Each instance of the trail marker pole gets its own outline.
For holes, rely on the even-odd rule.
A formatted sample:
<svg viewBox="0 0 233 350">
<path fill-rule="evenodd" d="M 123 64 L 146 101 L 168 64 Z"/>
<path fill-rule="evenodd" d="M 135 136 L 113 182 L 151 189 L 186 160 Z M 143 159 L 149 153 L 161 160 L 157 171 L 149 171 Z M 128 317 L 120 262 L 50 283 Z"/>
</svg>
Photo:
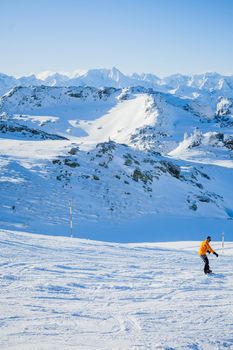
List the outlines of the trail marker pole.
<svg viewBox="0 0 233 350">
<path fill-rule="evenodd" d="M 73 226 L 72 211 L 72 203 L 70 200 L 70 236 L 72 239 L 73 235 Z"/>
<path fill-rule="evenodd" d="M 222 255 L 224 252 L 224 232 L 222 232 Z"/>
</svg>

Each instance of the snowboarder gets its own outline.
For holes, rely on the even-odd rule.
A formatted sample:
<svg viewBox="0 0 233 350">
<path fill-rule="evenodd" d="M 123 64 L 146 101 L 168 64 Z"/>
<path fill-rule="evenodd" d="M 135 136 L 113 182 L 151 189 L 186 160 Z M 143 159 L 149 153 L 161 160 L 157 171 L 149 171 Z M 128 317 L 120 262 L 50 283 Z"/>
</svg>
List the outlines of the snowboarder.
<svg viewBox="0 0 233 350">
<path fill-rule="evenodd" d="M 212 273 L 209 266 L 209 260 L 206 254 L 208 252 L 209 254 L 212 253 L 217 257 L 218 257 L 218 253 L 215 252 L 211 247 L 209 243 L 211 241 L 211 237 L 209 236 L 207 236 L 207 239 L 202 242 L 200 246 L 199 253 L 200 256 L 204 263 L 204 273 L 207 274 Z"/>
</svg>

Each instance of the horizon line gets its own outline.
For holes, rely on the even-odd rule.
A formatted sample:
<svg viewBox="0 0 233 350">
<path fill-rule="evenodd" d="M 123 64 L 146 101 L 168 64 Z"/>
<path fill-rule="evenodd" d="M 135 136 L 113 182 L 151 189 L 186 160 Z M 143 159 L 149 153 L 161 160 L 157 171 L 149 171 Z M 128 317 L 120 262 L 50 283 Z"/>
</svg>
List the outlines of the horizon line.
<svg viewBox="0 0 233 350">
<path fill-rule="evenodd" d="M 58 71 L 48 69 L 37 72 L 32 72 L 24 74 L 16 74 L 6 73 L 0 70 L 0 74 L 5 75 L 8 77 L 12 77 L 16 79 L 21 79 L 21 78 L 34 76 L 37 80 L 46 80 L 50 76 L 57 74 L 62 75 L 70 79 L 77 78 L 83 76 L 91 71 L 99 71 L 103 70 L 110 71 L 116 70 L 120 73 L 127 77 L 131 77 L 135 74 L 140 75 L 152 75 L 162 80 L 169 77 L 174 76 L 183 76 L 190 77 L 210 74 L 214 74 L 219 75 L 223 77 L 233 77 L 233 73 L 226 74 L 220 73 L 216 71 L 206 71 L 195 73 L 186 73 L 176 72 L 166 75 L 159 76 L 155 73 L 151 72 L 138 72 L 136 71 L 132 73 L 125 73 L 119 69 L 114 66 L 110 68 L 103 67 L 101 68 L 92 68 L 86 69 L 82 68 L 78 68 L 71 71 L 57 70 Z M 45 76 L 43 79 L 43 74 Z"/>
</svg>

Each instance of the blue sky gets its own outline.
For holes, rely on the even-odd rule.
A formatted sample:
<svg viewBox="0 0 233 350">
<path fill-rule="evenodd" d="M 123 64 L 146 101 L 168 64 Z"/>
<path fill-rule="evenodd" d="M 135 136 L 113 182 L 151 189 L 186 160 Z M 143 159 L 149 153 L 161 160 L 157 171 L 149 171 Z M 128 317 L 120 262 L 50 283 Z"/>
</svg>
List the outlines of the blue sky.
<svg viewBox="0 0 233 350">
<path fill-rule="evenodd" d="M 0 11 L 1 15 L 0 28 L 0 71 L 9 74 L 20 75 L 47 70 L 58 71 L 72 71 L 79 68 L 88 69 L 115 66 L 125 73 L 140 72 L 149 72 L 162 76 L 177 73 L 200 73 L 208 71 L 215 71 L 225 74 L 233 74 L 233 47 L 232 43 L 233 23 L 233 0 L 0 0 Z"/>
</svg>

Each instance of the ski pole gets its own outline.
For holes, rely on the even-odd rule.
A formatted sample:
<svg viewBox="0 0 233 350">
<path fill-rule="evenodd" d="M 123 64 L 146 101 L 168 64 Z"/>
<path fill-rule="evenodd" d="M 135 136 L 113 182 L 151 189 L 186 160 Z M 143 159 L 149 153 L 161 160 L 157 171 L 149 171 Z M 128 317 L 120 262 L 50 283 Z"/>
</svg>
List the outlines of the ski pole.
<svg viewBox="0 0 233 350">
<path fill-rule="evenodd" d="M 72 203 L 70 200 L 70 236 L 72 239 L 73 235 L 73 227 L 72 212 Z"/>
<path fill-rule="evenodd" d="M 222 232 L 222 255 L 224 252 L 224 232 Z"/>
</svg>

